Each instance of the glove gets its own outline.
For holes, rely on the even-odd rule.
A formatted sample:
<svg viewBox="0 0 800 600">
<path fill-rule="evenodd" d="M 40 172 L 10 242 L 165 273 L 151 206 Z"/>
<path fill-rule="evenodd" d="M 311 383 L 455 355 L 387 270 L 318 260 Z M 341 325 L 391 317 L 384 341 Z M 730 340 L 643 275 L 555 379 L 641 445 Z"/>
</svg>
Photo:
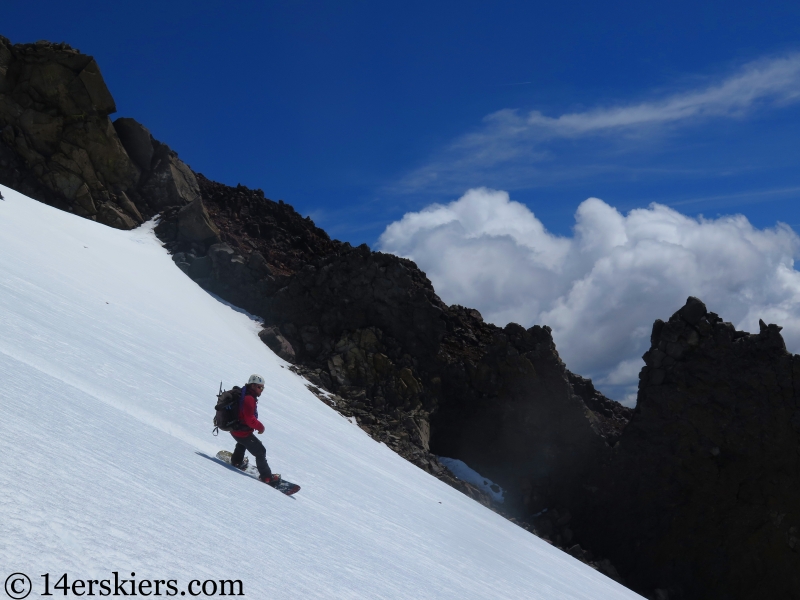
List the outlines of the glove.
<svg viewBox="0 0 800 600">
<path fill-rule="evenodd" d="M 265 429 L 264 428 L 260 428 L 262 429 L 258 430 L 258 434 L 260 435 L 264 433 Z"/>
</svg>

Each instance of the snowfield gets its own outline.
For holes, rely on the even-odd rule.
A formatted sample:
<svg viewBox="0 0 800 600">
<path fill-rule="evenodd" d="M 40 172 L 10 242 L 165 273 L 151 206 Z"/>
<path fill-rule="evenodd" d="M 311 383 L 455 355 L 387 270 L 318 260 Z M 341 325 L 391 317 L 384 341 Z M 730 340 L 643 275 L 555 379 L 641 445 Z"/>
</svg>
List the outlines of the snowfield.
<svg viewBox="0 0 800 600">
<path fill-rule="evenodd" d="M 154 236 L 152 223 L 124 233 L 49 207 L 0 185 L 5 200 L 0 202 L 0 401 L 0 580 L 18 571 L 31 577 L 34 598 L 45 592 L 43 574 L 49 574 L 52 594 L 64 596 L 52 587 L 65 572 L 68 582 L 95 580 L 93 595 L 101 595 L 100 581 L 118 579 L 174 582 L 159 584 L 160 596 L 203 593 L 191 580 L 241 580 L 245 598 L 395 598 L 624 599 L 640 597 L 500 517 L 402 459 L 314 397 L 295 374 L 257 338 L 258 323 L 206 293 L 179 270 Z M 290 498 L 212 459 L 219 449 L 234 449 L 230 434 L 212 435 L 213 406 L 219 385 L 242 384 L 252 372 L 262 374 L 268 382 L 259 405 L 270 466 L 303 489 Z M 137 595 L 155 594 L 155 583 Z M 68 597 L 89 591 L 79 586 Z"/>
</svg>

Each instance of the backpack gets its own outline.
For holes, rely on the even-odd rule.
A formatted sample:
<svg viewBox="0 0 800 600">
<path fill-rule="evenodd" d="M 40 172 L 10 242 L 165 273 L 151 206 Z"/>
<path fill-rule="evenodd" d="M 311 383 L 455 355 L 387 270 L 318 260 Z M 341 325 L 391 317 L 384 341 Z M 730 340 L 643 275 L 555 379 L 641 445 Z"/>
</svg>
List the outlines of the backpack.
<svg viewBox="0 0 800 600">
<path fill-rule="evenodd" d="M 239 419 L 240 406 L 242 395 L 242 388 L 235 386 L 230 390 L 222 391 L 222 384 L 220 384 L 220 389 L 215 407 L 216 414 L 213 420 L 215 427 L 212 432 L 215 436 L 218 435 L 218 430 L 227 431 L 233 431 L 246 429 Z"/>
</svg>

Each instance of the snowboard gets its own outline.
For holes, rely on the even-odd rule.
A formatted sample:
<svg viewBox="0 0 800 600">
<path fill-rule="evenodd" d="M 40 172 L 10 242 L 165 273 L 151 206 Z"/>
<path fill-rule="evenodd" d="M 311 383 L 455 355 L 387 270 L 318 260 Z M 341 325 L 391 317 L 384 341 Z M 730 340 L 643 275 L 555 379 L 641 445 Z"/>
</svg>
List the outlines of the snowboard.
<svg viewBox="0 0 800 600">
<path fill-rule="evenodd" d="M 273 489 L 275 489 L 289 496 L 294 494 L 300 490 L 300 486 L 291 482 L 287 481 L 282 478 L 280 483 Z M 243 473 L 244 473 L 258 480 L 259 474 L 257 469 L 254 465 L 250 465 L 246 456 L 245 458 L 246 469 L 241 469 Z M 225 450 L 221 450 L 216 454 L 216 458 L 229 465 L 231 464 L 230 459 L 231 461 L 232 452 Z"/>
</svg>

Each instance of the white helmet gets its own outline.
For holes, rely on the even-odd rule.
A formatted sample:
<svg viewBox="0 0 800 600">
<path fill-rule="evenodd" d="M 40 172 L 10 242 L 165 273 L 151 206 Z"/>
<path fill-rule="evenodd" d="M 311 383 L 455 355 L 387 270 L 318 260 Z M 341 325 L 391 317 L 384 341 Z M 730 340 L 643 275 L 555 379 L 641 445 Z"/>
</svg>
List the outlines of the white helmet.
<svg viewBox="0 0 800 600">
<path fill-rule="evenodd" d="M 265 381 L 263 377 L 257 374 L 252 374 L 254 375 L 251 375 L 247 383 L 250 384 L 255 384 L 263 386 L 265 385 Z"/>
</svg>

